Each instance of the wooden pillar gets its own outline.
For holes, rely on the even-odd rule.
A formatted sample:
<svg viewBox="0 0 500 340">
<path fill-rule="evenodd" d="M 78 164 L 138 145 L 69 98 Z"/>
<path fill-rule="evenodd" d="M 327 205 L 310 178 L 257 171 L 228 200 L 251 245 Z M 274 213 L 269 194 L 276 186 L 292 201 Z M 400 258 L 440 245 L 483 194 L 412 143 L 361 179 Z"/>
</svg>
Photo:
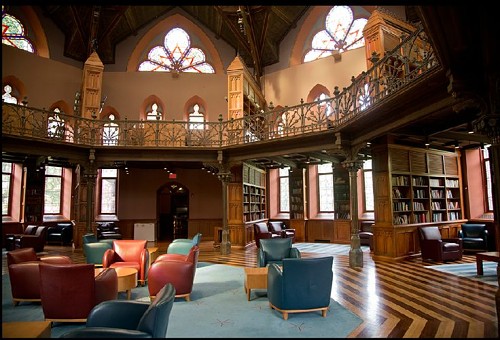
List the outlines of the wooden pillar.
<svg viewBox="0 0 500 340">
<path fill-rule="evenodd" d="M 341 163 L 343 164 L 341 165 L 349 171 L 350 201 L 351 227 L 351 247 L 349 253 L 349 266 L 352 268 L 363 268 L 363 253 L 360 244 L 359 231 L 358 208 L 357 179 L 357 173 L 363 166 L 363 160 L 349 159 Z"/>
<path fill-rule="evenodd" d="M 222 231 L 222 238 L 220 247 L 220 251 L 221 255 L 227 255 L 231 254 L 231 244 L 229 235 L 228 214 L 228 183 L 231 179 L 231 172 L 221 172 L 223 173 L 218 173 L 218 177 L 221 181 L 222 185 L 222 197 L 223 211 L 223 215 L 222 222 L 223 220 Z M 217 237 L 217 235 L 214 236 Z"/>
</svg>

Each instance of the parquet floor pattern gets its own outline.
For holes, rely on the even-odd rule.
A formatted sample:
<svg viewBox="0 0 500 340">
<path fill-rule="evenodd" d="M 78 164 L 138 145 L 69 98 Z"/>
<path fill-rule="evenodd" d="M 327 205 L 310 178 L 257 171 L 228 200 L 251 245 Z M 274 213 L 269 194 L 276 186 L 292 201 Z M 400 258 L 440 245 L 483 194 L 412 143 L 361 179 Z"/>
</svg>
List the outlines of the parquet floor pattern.
<svg viewBox="0 0 500 340">
<path fill-rule="evenodd" d="M 332 291 L 332 297 L 342 305 L 360 317 L 364 322 L 350 334 L 351 338 L 499 338 L 495 302 L 496 287 L 491 285 L 435 271 L 424 267 L 436 263 L 424 262 L 419 258 L 399 262 L 387 261 L 374 261 L 367 247 L 363 248 L 363 268 L 353 269 L 349 267 L 349 256 L 345 251 L 341 254 L 335 251 L 335 245 L 316 243 L 297 243 L 303 257 L 319 257 L 327 255 L 334 256 L 334 275 Z M 212 241 L 203 241 L 200 247 L 199 261 L 232 265 L 255 267 L 257 247 L 253 246 L 246 249 L 231 249 L 231 255 L 221 255 L 219 249 L 213 247 Z M 85 259 L 81 251 L 66 247 L 48 245 L 44 248 L 46 254 L 64 254 L 70 256 L 75 263 L 84 263 Z M 475 255 L 464 255 L 463 260 L 453 263 L 475 263 Z M 158 247 L 160 254 L 165 253 L 168 242 L 148 245 Z M 2 269 L 3 274 L 7 272 L 4 254 Z"/>
</svg>

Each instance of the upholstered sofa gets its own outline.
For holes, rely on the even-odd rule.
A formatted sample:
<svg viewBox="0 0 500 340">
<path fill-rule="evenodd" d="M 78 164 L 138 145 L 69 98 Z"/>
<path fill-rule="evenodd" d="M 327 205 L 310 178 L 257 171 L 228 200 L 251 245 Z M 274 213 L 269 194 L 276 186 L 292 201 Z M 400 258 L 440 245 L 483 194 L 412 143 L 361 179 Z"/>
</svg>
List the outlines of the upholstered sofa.
<svg viewBox="0 0 500 340">
<path fill-rule="evenodd" d="M 68 245 L 72 243 L 73 239 L 73 232 L 74 222 L 73 221 L 69 222 L 63 222 L 57 223 L 53 226 L 49 226 L 47 230 L 47 244 L 56 243 L 63 245 Z"/>
<path fill-rule="evenodd" d="M 98 240 L 105 239 L 122 239 L 123 237 L 120 228 L 114 223 L 116 222 L 97 222 L 97 226 L 96 228 L 97 234 L 97 238 Z"/>
<path fill-rule="evenodd" d="M 38 227 L 37 225 L 27 225 L 23 232 L 24 233 L 12 234 L 14 233 L 9 233 L 5 235 L 5 248 L 7 251 L 14 250 L 15 248 L 15 239 L 18 238 L 23 235 L 34 235 Z"/>
<path fill-rule="evenodd" d="M 38 226 L 34 234 L 26 235 L 24 234 L 16 236 L 14 240 L 15 245 L 15 249 L 24 248 L 33 248 L 37 252 L 43 252 L 46 243 L 47 237 L 47 226 Z"/>
</svg>

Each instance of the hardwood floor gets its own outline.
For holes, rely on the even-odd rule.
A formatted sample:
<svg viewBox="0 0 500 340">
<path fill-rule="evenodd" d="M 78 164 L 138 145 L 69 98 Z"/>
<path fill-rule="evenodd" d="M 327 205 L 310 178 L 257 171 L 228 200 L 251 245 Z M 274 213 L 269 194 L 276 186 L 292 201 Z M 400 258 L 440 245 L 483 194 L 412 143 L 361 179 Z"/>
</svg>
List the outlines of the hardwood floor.
<svg viewBox="0 0 500 340">
<path fill-rule="evenodd" d="M 400 262 L 374 261 L 367 247 L 363 248 L 363 268 L 355 269 L 350 268 L 348 254 L 333 253 L 323 244 L 300 244 L 303 257 L 318 257 L 328 255 L 334 255 L 334 279 L 331 296 L 342 305 L 360 317 L 364 322 L 350 334 L 350 338 L 401 338 L 405 337 L 420 338 L 498 338 L 498 327 L 495 303 L 495 295 L 497 287 L 468 279 L 435 271 L 424 267 L 435 263 L 424 262 L 419 258 Z M 219 249 L 213 247 L 212 241 L 201 241 L 199 261 L 232 265 L 256 267 L 256 247 L 252 246 L 244 250 L 232 248 L 230 255 L 221 255 Z M 80 249 L 74 250 L 70 247 L 52 246 L 45 246 L 46 254 L 64 254 L 70 256 L 76 264 L 86 262 Z M 463 260 L 452 263 L 475 263 L 475 255 L 464 255 Z M 168 243 L 151 244 L 149 245 L 159 247 L 160 254 L 165 253 Z M 6 274 L 5 254 L 3 258 L 2 274 Z"/>
</svg>

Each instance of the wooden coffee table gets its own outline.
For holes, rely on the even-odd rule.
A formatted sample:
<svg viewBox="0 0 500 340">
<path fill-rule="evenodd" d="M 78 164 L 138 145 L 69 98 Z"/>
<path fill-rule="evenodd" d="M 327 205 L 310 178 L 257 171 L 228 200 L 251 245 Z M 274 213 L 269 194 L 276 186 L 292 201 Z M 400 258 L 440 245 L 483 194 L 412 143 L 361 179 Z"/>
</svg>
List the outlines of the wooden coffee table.
<svg viewBox="0 0 500 340">
<path fill-rule="evenodd" d="M 483 261 L 490 261 L 497 262 L 497 264 L 500 260 L 500 254 L 497 250 L 492 252 L 484 252 L 476 253 L 476 259 L 477 275 L 483 275 Z"/>
<path fill-rule="evenodd" d="M 138 272 L 135 268 L 123 267 L 113 268 L 116 270 L 118 278 L 118 292 L 125 291 L 127 294 L 127 299 L 130 300 L 131 298 L 131 289 L 137 287 L 137 282 Z M 105 269 L 103 268 L 95 268 L 95 275 L 97 275 Z"/>
<path fill-rule="evenodd" d="M 245 275 L 245 281 L 244 285 L 247 296 L 248 301 L 250 301 L 250 295 L 252 289 L 267 289 L 267 276 L 268 270 L 267 266 L 265 267 L 244 267 Z"/>
<path fill-rule="evenodd" d="M 51 338 L 51 321 L 29 321 L 27 322 L 2 322 L 2 338 Z"/>
</svg>

